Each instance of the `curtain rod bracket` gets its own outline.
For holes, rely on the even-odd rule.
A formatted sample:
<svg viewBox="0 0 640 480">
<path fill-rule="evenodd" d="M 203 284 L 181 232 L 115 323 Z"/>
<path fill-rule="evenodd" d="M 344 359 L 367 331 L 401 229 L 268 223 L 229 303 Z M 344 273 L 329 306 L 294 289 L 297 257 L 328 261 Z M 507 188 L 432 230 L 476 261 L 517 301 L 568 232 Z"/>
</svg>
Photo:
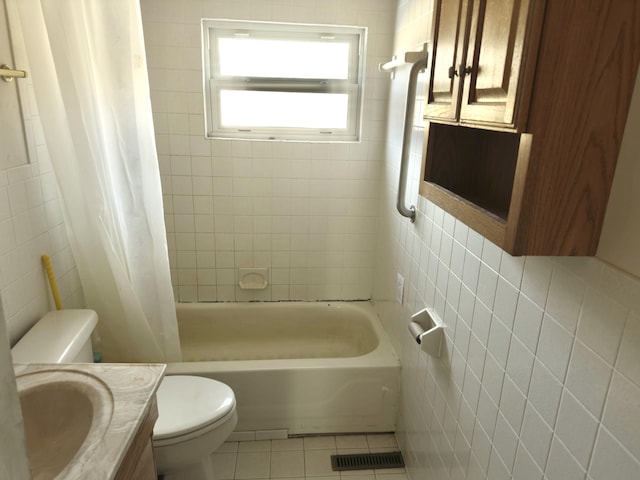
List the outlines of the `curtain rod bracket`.
<svg viewBox="0 0 640 480">
<path fill-rule="evenodd" d="M 406 64 L 413 64 L 421 59 L 426 58 L 428 50 L 428 42 L 425 42 L 419 45 L 419 51 L 407 51 L 399 58 L 395 55 L 393 56 L 391 61 L 384 63 L 379 63 L 378 68 L 379 72 L 390 72 L 392 80 L 394 77 L 396 68 Z"/>
</svg>

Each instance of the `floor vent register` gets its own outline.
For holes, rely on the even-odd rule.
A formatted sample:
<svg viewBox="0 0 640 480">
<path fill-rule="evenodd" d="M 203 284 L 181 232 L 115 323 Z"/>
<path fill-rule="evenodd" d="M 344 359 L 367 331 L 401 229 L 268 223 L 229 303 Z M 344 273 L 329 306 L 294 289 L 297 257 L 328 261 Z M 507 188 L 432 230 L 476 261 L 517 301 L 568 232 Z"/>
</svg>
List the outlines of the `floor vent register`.
<svg viewBox="0 0 640 480">
<path fill-rule="evenodd" d="M 332 455 L 331 459 L 333 471 L 341 471 L 362 470 L 377 469 L 404 468 L 404 462 L 401 452 L 397 451 L 395 452 L 356 454 Z"/>
</svg>

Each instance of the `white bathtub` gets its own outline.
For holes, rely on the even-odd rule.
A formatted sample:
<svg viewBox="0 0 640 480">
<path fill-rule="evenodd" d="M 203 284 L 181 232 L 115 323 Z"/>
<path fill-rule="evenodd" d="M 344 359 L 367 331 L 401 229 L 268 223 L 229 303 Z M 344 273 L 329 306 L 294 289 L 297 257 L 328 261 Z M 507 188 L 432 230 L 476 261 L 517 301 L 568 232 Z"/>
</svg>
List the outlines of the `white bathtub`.
<svg viewBox="0 0 640 480">
<path fill-rule="evenodd" d="M 394 431 L 399 400 L 400 363 L 371 305 L 367 302 L 279 302 L 275 303 L 197 303 L 176 305 L 184 362 L 168 364 L 167 374 L 193 374 L 217 379 L 231 386 L 236 395 L 239 420 L 235 431 L 287 430 L 291 434 Z"/>
</svg>

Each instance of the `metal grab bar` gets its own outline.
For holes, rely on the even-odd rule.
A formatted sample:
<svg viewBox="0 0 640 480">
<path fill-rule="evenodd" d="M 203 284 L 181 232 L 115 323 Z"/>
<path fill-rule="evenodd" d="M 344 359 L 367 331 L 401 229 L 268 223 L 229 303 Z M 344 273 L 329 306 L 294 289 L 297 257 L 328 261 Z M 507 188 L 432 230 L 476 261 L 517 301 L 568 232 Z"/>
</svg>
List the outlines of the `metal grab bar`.
<svg viewBox="0 0 640 480">
<path fill-rule="evenodd" d="M 397 203 L 397 209 L 399 213 L 405 217 L 410 218 L 412 224 L 415 222 L 415 214 L 416 216 L 415 206 L 406 207 L 405 202 L 407 177 L 408 159 L 410 150 L 412 123 L 415 107 L 415 98 L 417 87 L 417 80 L 419 72 L 426 68 L 427 62 L 427 55 L 414 63 L 411 68 L 409 76 L 407 99 L 405 111 L 401 160 L 399 179 Z"/>
</svg>

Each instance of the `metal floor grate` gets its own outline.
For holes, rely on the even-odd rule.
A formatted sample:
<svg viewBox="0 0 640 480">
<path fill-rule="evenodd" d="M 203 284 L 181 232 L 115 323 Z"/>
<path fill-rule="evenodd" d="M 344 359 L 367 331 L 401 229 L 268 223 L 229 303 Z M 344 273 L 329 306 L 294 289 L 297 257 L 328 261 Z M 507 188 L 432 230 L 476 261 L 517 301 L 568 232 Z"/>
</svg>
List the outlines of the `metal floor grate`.
<svg viewBox="0 0 640 480">
<path fill-rule="evenodd" d="M 333 471 L 365 470 L 372 469 L 404 468 L 404 463 L 401 452 L 397 451 L 393 452 L 356 454 L 332 455 L 331 460 Z"/>
</svg>

